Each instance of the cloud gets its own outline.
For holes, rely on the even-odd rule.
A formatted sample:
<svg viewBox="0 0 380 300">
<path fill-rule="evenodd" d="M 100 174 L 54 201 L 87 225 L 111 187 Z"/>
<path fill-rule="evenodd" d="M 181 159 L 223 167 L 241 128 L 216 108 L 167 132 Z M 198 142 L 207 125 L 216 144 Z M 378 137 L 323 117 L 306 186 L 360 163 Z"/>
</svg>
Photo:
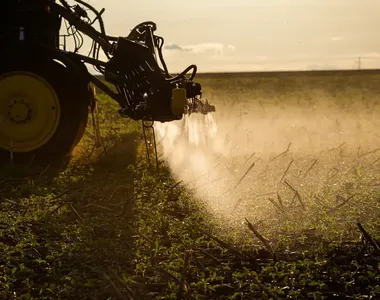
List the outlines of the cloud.
<svg viewBox="0 0 380 300">
<path fill-rule="evenodd" d="M 336 42 L 344 40 L 344 37 L 343 36 L 335 36 L 330 39 L 334 42 Z"/>
<path fill-rule="evenodd" d="M 235 46 L 231 45 L 227 45 L 227 48 L 234 52 L 235 52 L 236 48 Z"/>
<path fill-rule="evenodd" d="M 202 72 L 216 68 L 227 63 L 232 63 L 239 58 L 237 55 L 235 46 L 230 44 L 216 43 L 209 42 L 211 43 L 187 44 L 169 44 L 165 46 L 164 45 L 163 54 L 170 72 L 180 72 L 187 66 L 191 64 L 195 64 L 199 67 L 199 72 Z"/>
<path fill-rule="evenodd" d="M 176 50 L 181 51 L 183 50 L 180 46 L 176 44 L 171 44 L 173 45 L 166 45 L 164 48 L 168 50 Z"/>
<path fill-rule="evenodd" d="M 256 56 L 256 58 L 255 56 L 256 60 L 261 61 L 261 62 L 268 61 L 268 57 L 266 56 Z"/>
<path fill-rule="evenodd" d="M 185 45 L 181 45 L 175 44 L 167 45 L 163 48 L 171 52 L 182 52 L 180 53 L 186 52 L 192 54 L 201 54 L 208 57 L 220 57 L 234 53 L 236 51 L 236 47 L 233 45 L 227 45 L 220 43 L 200 43 L 202 44 Z"/>
<path fill-rule="evenodd" d="M 333 70 L 340 69 L 337 66 L 329 64 L 311 64 L 306 66 L 306 70 Z"/>
<path fill-rule="evenodd" d="M 204 44 L 189 45 L 185 45 L 181 47 L 186 51 L 188 51 L 196 53 L 200 53 L 213 52 L 221 54 L 223 51 L 225 47 L 223 44 L 217 43 L 202 43 Z"/>
<path fill-rule="evenodd" d="M 378 52 L 369 52 L 371 53 L 360 54 L 356 56 L 359 57 L 366 58 L 379 59 L 380 57 L 380 53 Z"/>
</svg>

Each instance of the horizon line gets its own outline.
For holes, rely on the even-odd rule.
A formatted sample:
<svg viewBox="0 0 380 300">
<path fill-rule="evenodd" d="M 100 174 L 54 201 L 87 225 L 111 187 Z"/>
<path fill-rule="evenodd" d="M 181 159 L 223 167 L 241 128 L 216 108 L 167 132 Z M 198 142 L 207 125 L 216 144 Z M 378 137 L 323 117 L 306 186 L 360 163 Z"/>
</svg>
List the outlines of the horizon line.
<svg viewBox="0 0 380 300">
<path fill-rule="evenodd" d="M 310 73 L 308 74 L 315 73 L 313 74 L 319 73 L 323 74 L 324 73 L 343 73 L 347 74 L 352 73 L 375 74 L 380 73 L 380 68 L 362 68 L 360 69 L 312 69 L 304 70 L 306 69 L 294 70 L 268 70 L 246 71 L 219 71 L 197 72 L 196 75 L 224 75 L 228 74 L 243 75 L 251 75 L 258 74 L 256 75 L 267 74 L 271 74 L 296 75 L 302 73 Z M 89 73 L 95 76 L 103 76 L 103 74 L 97 72 L 95 73 Z M 178 73 L 172 72 L 173 76 L 174 76 Z"/>
</svg>

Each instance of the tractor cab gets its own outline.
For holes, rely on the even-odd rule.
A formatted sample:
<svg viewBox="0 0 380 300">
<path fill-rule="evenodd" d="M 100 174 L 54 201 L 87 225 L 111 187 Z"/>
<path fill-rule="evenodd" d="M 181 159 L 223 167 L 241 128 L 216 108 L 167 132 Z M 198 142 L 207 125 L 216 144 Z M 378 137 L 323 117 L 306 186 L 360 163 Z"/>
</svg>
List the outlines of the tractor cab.
<svg viewBox="0 0 380 300">
<path fill-rule="evenodd" d="M 43 46 L 58 48 L 59 46 L 59 32 L 61 25 L 61 18 L 58 14 L 53 12 L 50 8 L 51 3 L 55 3 L 55 0 L 7 0 L 2 3 L 0 11 L 0 45 L 7 47 L 13 44 L 23 43 L 27 45 L 32 44 L 45 45 Z"/>
</svg>

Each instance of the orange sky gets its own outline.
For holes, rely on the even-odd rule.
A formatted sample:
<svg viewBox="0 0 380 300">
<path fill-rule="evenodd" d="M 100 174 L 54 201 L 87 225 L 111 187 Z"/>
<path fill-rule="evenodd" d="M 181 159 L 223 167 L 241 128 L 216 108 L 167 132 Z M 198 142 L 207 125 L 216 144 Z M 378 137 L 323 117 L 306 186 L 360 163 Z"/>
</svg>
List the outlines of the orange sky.
<svg viewBox="0 0 380 300">
<path fill-rule="evenodd" d="M 171 0 L 144 0 L 134 1 L 112 0 L 87 0 L 98 9 L 105 8 L 104 18 L 107 33 L 114 35 L 126 35 L 139 22 L 150 20 L 155 21 L 159 27 L 157 33 L 165 38 L 166 49 L 164 53 L 170 72 L 181 72 L 187 65 L 195 63 L 199 68 L 199 72 L 268 70 L 334 68 L 358 68 L 358 57 L 361 57 L 361 68 L 380 68 L 380 1 L 374 0 L 210 0 L 175 1 Z M 90 45 L 86 43 L 84 49 Z"/>
</svg>

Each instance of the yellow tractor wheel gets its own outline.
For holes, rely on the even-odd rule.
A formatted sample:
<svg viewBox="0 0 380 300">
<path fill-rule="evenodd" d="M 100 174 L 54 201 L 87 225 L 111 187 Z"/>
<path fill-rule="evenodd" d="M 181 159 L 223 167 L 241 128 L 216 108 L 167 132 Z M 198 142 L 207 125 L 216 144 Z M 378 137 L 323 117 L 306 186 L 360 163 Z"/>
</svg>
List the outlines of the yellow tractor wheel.
<svg viewBox="0 0 380 300">
<path fill-rule="evenodd" d="M 0 76 L 0 147 L 8 151 L 19 152 L 28 152 L 36 150 L 48 142 L 52 137 L 56 131 L 59 124 L 61 113 L 61 108 L 58 96 L 52 86 L 45 80 L 41 77 L 35 74 L 21 71 L 22 72 L 11 72 Z"/>
<path fill-rule="evenodd" d="M 88 120 L 88 108 L 92 97 L 88 82 L 80 78 L 78 73 L 51 59 L 42 59 L 42 61 L 35 62 L 31 61 L 15 61 L 0 69 L 0 158 L 3 163 L 12 158 L 16 162 L 27 162 L 31 160 L 46 162 L 51 162 L 69 154 L 83 136 Z"/>
</svg>

